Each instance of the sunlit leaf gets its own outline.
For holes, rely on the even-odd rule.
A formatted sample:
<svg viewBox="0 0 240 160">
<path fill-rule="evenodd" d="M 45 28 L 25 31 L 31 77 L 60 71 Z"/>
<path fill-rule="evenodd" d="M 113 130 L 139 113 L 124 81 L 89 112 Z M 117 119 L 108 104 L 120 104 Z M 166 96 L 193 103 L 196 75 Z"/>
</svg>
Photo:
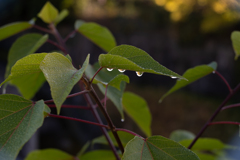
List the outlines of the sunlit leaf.
<svg viewBox="0 0 240 160">
<path fill-rule="evenodd" d="M 90 55 L 88 55 L 81 69 L 78 70 L 74 68 L 70 60 L 61 54 L 54 52 L 56 53 L 51 53 L 45 56 L 44 60 L 41 62 L 40 67 L 44 75 L 50 86 L 51 92 L 52 97 L 56 105 L 58 114 L 60 113 L 60 109 L 62 104 L 70 93 L 73 87 L 81 78 L 89 62 L 89 59 Z"/>
<path fill-rule="evenodd" d="M 79 157 L 79 159 L 84 160 L 116 160 L 116 158 L 112 151 L 108 150 L 94 150 L 96 151 L 92 151 L 88 152 L 82 156 Z"/>
<path fill-rule="evenodd" d="M 33 33 L 29 34 L 26 34 L 17 39 L 13 44 L 10 49 L 8 56 L 8 63 L 6 69 L 5 77 L 6 79 L 9 75 L 12 67 L 16 62 L 18 60 L 24 57 L 37 51 L 37 49 L 43 45 L 47 40 L 48 39 L 48 35 L 41 36 L 43 35 L 40 34 Z"/>
<path fill-rule="evenodd" d="M 44 111 L 45 105 L 43 100 L 33 103 L 32 101 L 28 100 L 16 95 L 2 94 L 4 95 L 0 95 L 0 152 L 0 160 L 15 160 L 18 153 L 22 147 L 32 136 L 36 131 L 42 124 L 44 119 Z"/>
<path fill-rule="evenodd" d="M 203 65 L 197 66 L 193 68 L 188 69 L 182 76 L 189 80 L 187 81 L 180 79 L 176 82 L 176 83 L 168 92 L 163 95 L 159 101 L 160 102 L 167 96 L 173 92 L 180 89 L 180 88 L 185 87 L 185 86 L 190 84 L 195 81 L 208 75 L 214 71 L 214 69 L 215 71 L 217 66 L 216 62 L 213 62 L 208 65 Z"/>
<path fill-rule="evenodd" d="M 0 86 L 9 81 L 13 85 L 15 85 L 23 96 L 28 99 L 32 98 L 42 85 L 45 81 L 45 79 L 43 75 L 41 70 L 40 70 L 39 66 L 41 62 L 47 54 L 48 53 L 43 53 L 39 54 L 32 54 L 25 57 L 17 61 L 14 65 L 11 70 L 11 73 L 5 81 L 0 84 Z"/>
<path fill-rule="evenodd" d="M 238 31 L 234 31 L 233 33 L 232 31 L 231 37 L 232 43 L 235 53 L 235 60 L 237 60 L 240 55 L 240 32 Z"/>
<path fill-rule="evenodd" d="M 11 23 L 3 26 L 1 27 L 0 28 L 0 41 L 7 38 L 20 32 L 27 29 L 32 27 L 32 25 L 28 22 L 14 22 L 16 23 Z"/>
<path fill-rule="evenodd" d="M 177 130 L 173 131 L 170 135 L 170 139 L 175 140 L 173 141 L 179 142 L 183 140 L 190 139 L 194 139 L 195 137 L 196 136 L 192 133 L 188 131 L 184 130 Z"/>
<path fill-rule="evenodd" d="M 133 93 L 129 92 L 125 92 L 123 95 L 122 101 L 124 109 L 126 112 L 135 122 L 148 137 L 151 136 L 151 122 L 152 118 L 147 103 L 144 99 L 137 95 Z"/>
<path fill-rule="evenodd" d="M 149 54 L 142 50 L 133 46 L 127 45 L 121 45 L 114 48 L 107 54 L 100 54 L 99 59 L 99 65 L 105 68 L 116 68 L 120 69 L 136 71 L 141 72 L 145 72 L 163 75 L 169 76 L 173 78 L 178 78 L 186 80 L 185 78 L 170 70 L 160 64 L 152 58 Z"/>
<path fill-rule="evenodd" d="M 58 11 L 48 0 L 48 3 L 47 1 L 41 10 L 38 14 L 38 17 L 42 19 L 45 23 L 51 23 L 55 21 L 55 20 L 58 16 Z"/>
<path fill-rule="evenodd" d="M 74 156 L 71 155 L 67 153 L 57 149 L 45 149 L 41 150 L 38 150 L 30 152 L 26 158 L 23 160 L 74 160 Z"/>
<path fill-rule="evenodd" d="M 115 39 L 112 34 L 107 28 L 95 23 L 91 22 L 87 23 L 79 20 L 75 22 L 75 29 L 80 33 L 90 40 L 94 43 L 101 48 L 106 51 L 110 51 L 112 48 L 116 46 L 116 42 Z"/>
<path fill-rule="evenodd" d="M 123 131 L 119 131 L 117 132 L 119 137 L 121 141 L 123 146 L 125 147 L 128 142 L 135 137 L 131 134 Z M 101 136 L 96 138 L 92 140 L 92 144 L 95 144 L 96 143 L 108 145 L 108 143 L 104 135 Z M 110 137 L 111 138 L 114 145 L 114 146 L 118 146 L 118 144 L 116 140 L 111 131 L 108 132 L 108 133 Z"/>
<path fill-rule="evenodd" d="M 63 10 L 62 10 L 56 18 L 54 22 L 55 22 L 55 26 L 56 25 L 60 22 L 65 18 L 68 16 L 69 12 L 69 11 L 65 9 Z"/>
<path fill-rule="evenodd" d="M 137 136 L 129 142 L 125 148 L 125 151 L 123 155 L 122 160 L 201 160 L 192 151 L 184 147 L 178 143 L 171 140 L 163 137 L 161 136 L 154 136 L 150 137 L 145 140 Z"/>
</svg>

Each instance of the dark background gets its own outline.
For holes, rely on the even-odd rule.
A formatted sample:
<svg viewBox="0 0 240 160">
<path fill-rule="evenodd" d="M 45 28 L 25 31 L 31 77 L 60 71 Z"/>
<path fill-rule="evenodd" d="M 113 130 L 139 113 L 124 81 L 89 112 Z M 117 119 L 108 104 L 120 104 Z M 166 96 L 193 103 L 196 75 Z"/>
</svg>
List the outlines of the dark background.
<svg viewBox="0 0 240 160">
<path fill-rule="evenodd" d="M 240 4 L 235 0 L 156 0 L 49 0 L 53 5 L 60 10 L 67 8 L 70 12 L 69 16 L 58 25 L 59 32 L 64 37 L 74 29 L 74 23 L 76 19 L 81 19 L 89 22 L 92 21 L 107 27 L 112 32 L 116 39 L 118 45 L 123 44 L 133 45 L 142 49 L 149 53 L 153 58 L 163 65 L 181 75 L 189 68 L 214 61 L 218 63 L 218 70 L 228 81 L 233 88 L 240 82 L 239 71 L 239 60 L 234 61 L 234 53 L 230 38 L 231 32 L 240 28 L 240 15 L 238 11 L 240 10 Z M 148 103 L 153 117 L 152 126 L 153 135 L 162 135 L 168 137 L 171 132 L 177 129 L 186 129 L 196 134 L 228 93 L 227 88 L 221 79 L 216 75 L 212 74 L 192 84 L 169 96 L 161 104 L 157 103 L 161 96 L 169 89 L 173 86 L 176 80 L 163 76 L 149 74 L 145 74 L 140 78 L 133 72 L 127 71 L 126 73 L 130 78 L 131 83 L 127 85 L 127 90 L 131 91 L 142 96 Z M 19 158 L 24 157 L 26 153 L 30 150 L 38 148 L 58 148 L 66 151 L 72 154 L 76 154 L 84 143 L 90 139 L 102 135 L 98 127 L 51 118 L 47 118 L 42 127 L 28 145 L 33 147 L 25 147 Z M 36 16 L 46 1 L 42 0 L 35 1 L 29 0 L 2 0 L 0 3 L 0 26 L 17 21 L 28 21 L 34 17 L 37 18 L 36 24 L 44 27 L 48 27 Z M 98 55 L 105 52 L 77 33 L 74 38 L 70 39 L 67 43 L 68 50 L 75 64 L 81 64 L 88 53 L 91 53 L 91 64 L 97 62 Z M 238 127 L 229 125 L 210 126 L 203 136 L 218 138 L 227 143 L 238 131 Z M 20 36 L 25 33 L 32 32 L 39 32 L 35 29 L 31 29 L 5 40 L 0 42 L 0 79 L 2 83 L 7 61 L 7 55 L 12 43 Z M 120 115 L 109 101 L 108 109 L 117 127 L 127 128 L 142 134 L 142 133 L 128 116 L 123 124 L 120 120 Z M 62 114 L 94 121 L 94 119 L 89 111 L 69 110 L 63 109 Z M 223 112 L 218 116 L 217 120 L 226 120 L 239 121 L 239 109 L 235 108 Z M 46 83 L 34 99 L 51 99 L 48 86 Z M 50 52 L 57 49 L 50 44 L 44 44 L 37 52 Z M 82 97 L 70 99 L 66 103 L 85 105 Z M 7 93 L 17 93 L 17 90 L 12 87 L 8 87 Z M 235 103 L 239 102 L 239 94 L 232 99 L 231 103 Z"/>
</svg>

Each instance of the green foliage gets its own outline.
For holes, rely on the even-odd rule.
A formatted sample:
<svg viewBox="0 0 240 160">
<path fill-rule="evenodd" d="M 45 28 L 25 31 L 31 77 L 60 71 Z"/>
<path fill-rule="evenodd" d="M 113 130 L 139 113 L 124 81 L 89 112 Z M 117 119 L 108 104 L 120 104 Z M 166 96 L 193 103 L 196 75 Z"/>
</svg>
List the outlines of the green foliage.
<svg viewBox="0 0 240 160">
<path fill-rule="evenodd" d="M 62 104 L 70 93 L 73 87 L 81 78 L 89 62 L 89 59 L 90 55 L 88 55 L 81 69 L 78 70 L 73 67 L 71 61 L 67 58 L 61 54 L 54 52 L 56 53 L 51 53 L 45 56 L 43 60 L 40 65 L 40 69 L 41 69 L 44 75 L 50 86 L 51 92 L 52 97 L 57 108 L 57 112 L 59 115 L 61 107 Z"/>
<path fill-rule="evenodd" d="M 152 118 L 146 101 L 141 97 L 133 93 L 129 92 L 125 92 L 123 95 L 123 99 L 122 101 L 124 109 L 129 116 L 132 117 L 132 118 L 141 129 L 148 137 L 151 136 L 151 122 Z M 144 118 L 142 117 L 144 114 Z"/>
<path fill-rule="evenodd" d="M 60 22 L 65 18 L 67 17 L 69 13 L 68 10 L 64 9 L 65 10 L 62 10 L 56 18 L 54 22 L 56 22 L 54 24 L 56 25 Z"/>
<path fill-rule="evenodd" d="M 46 3 L 43 7 L 41 11 L 39 12 L 38 17 L 42 19 L 45 23 L 51 23 L 56 21 L 56 18 L 58 22 L 60 20 L 63 19 L 64 15 L 61 15 L 61 18 L 58 18 L 58 14 L 59 14 L 57 9 L 49 2 L 46 2 Z"/>
<path fill-rule="evenodd" d="M 240 32 L 238 31 L 234 31 L 233 33 L 232 31 L 231 37 L 233 48 L 235 52 L 235 60 L 237 60 L 240 55 Z"/>
<path fill-rule="evenodd" d="M 145 140 L 137 136 L 129 142 L 126 147 L 125 151 L 123 155 L 122 160 L 154 160 L 158 159 L 165 160 L 187 160 L 185 159 L 194 160 L 200 160 L 193 152 L 184 147 L 178 143 L 161 136 L 154 136 L 150 137 Z"/>
<path fill-rule="evenodd" d="M 91 160 L 96 159 L 97 156 L 98 158 L 98 160 L 115 160 L 116 158 L 113 153 L 112 151 L 108 150 L 95 150 L 97 151 L 92 151 L 88 152 L 82 156 L 79 157 L 79 159 L 84 160 Z"/>
<path fill-rule="evenodd" d="M 176 130 L 172 132 L 170 136 L 170 139 L 175 140 L 173 141 L 179 142 L 183 140 L 190 139 L 194 139 L 195 137 L 196 136 L 192 133 L 188 131 L 182 130 Z"/>
<path fill-rule="evenodd" d="M 75 29 L 80 33 L 90 40 L 94 43 L 101 48 L 106 51 L 110 51 L 112 48 L 116 46 L 116 42 L 115 39 L 112 34 L 107 28 L 95 23 L 91 22 L 87 23 L 83 21 L 78 20 L 75 24 Z"/>
<path fill-rule="evenodd" d="M 169 76 L 173 78 L 178 78 L 186 80 L 185 78 L 172 71 L 161 65 L 151 57 L 150 56 L 149 54 L 142 50 L 133 46 L 127 45 L 121 45 L 114 48 L 106 54 L 101 54 L 99 57 L 99 65 L 105 68 L 114 68 L 126 70 L 131 70 L 139 72 L 145 72 L 163 75 Z"/>
<path fill-rule="evenodd" d="M 10 160 L 15 160 L 16 157 L 20 149 L 31 137 L 42 124 L 44 119 L 44 110 L 45 106 L 43 100 L 34 103 L 29 100 L 23 98 L 16 95 L 6 94 L 2 94 L 4 95 L 0 95 L 0 124 L 1 128 L 0 133 L 0 147 L 1 145 L 0 154 L 0 159 L 5 160 L 3 159 Z"/>
</svg>

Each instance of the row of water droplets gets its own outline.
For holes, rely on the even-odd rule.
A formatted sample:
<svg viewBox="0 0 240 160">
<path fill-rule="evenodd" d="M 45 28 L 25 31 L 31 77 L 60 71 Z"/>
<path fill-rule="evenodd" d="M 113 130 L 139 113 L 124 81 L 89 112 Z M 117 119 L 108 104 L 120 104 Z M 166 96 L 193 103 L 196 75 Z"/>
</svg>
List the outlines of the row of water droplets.
<svg viewBox="0 0 240 160">
<path fill-rule="evenodd" d="M 141 77 L 142 76 L 144 72 L 142 72 L 136 71 L 137 76 Z M 126 71 L 125 69 L 118 69 L 118 71 L 122 73 Z M 114 69 L 112 68 L 107 68 L 108 71 L 112 71 Z"/>
</svg>

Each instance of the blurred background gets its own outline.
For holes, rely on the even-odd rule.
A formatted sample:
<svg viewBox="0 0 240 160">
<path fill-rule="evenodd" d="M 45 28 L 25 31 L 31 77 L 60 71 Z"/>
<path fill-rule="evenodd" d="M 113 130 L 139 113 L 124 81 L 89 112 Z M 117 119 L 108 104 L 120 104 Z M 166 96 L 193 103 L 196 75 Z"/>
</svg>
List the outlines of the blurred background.
<svg viewBox="0 0 240 160">
<path fill-rule="evenodd" d="M 70 15 L 58 25 L 59 32 L 64 37 L 70 33 L 74 28 L 74 23 L 78 18 L 88 22 L 93 21 L 105 26 L 112 32 L 116 39 L 118 45 L 123 44 L 133 45 L 144 50 L 148 53 L 161 64 L 181 75 L 188 69 L 198 65 L 207 64 L 215 60 L 218 64 L 218 70 L 228 81 L 233 88 L 240 82 L 240 70 L 239 60 L 234 60 L 234 53 L 230 38 L 231 32 L 235 30 L 240 30 L 240 3 L 236 0 L 123 0 L 49 0 L 58 10 L 69 9 Z M 162 76 L 149 74 L 145 74 L 141 77 L 136 76 L 134 72 L 126 71 L 131 83 L 127 85 L 126 90 L 131 91 L 145 98 L 152 114 L 152 129 L 153 135 L 160 135 L 168 137 L 173 130 L 180 129 L 184 129 L 192 132 L 196 134 L 213 113 L 218 106 L 228 93 L 228 89 L 220 78 L 216 75 L 212 74 L 168 96 L 161 104 L 157 102 L 163 94 L 175 84 L 176 80 Z M 74 155 L 78 152 L 86 141 L 101 135 L 99 127 L 59 120 L 52 118 L 47 118 L 32 140 L 24 148 L 19 157 L 20 158 L 25 156 L 29 150 L 40 148 L 58 148 L 66 151 Z M 47 0 L 40 0 L 36 1 L 28 0 L 0 0 L 0 26 L 17 21 L 28 21 L 35 17 L 37 18 L 36 24 L 44 27 L 48 27 L 36 16 Z M 76 64 L 82 64 L 87 54 L 91 53 L 91 64 L 97 62 L 98 55 L 105 52 L 92 43 L 83 36 L 77 34 L 67 41 L 67 46 L 72 58 Z M 203 136 L 208 137 L 218 138 L 227 143 L 239 130 L 238 126 L 226 125 L 218 125 L 209 127 Z M 0 41 L 0 80 L 3 81 L 8 52 L 11 45 L 17 38 L 25 33 L 39 31 L 32 29 L 21 33 L 6 40 Z M 115 108 L 111 106 L 111 102 L 109 102 L 108 110 L 117 127 L 122 127 L 130 129 L 143 135 L 131 119 L 126 116 L 125 122 L 121 122 L 121 117 Z M 239 114 L 240 108 L 233 108 L 220 113 L 216 120 L 240 121 Z M 69 110 L 63 109 L 62 114 L 77 117 L 94 121 L 94 118 L 89 111 Z M 35 97 L 35 99 L 51 99 L 48 85 L 44 83 L 44 86 Z M 37 52 L 50 52 L 57 49 L 50 44 L 44 44 Z M 84 105 L 85 103 L 81 97 L 70 99 L 66 103 Z M 231 104 L 239 102 L 239 93 L 231 100 Z M 12 87 L 8 87 L 7 93 L 17 93 L 17 90 Z"/>
</svg>

